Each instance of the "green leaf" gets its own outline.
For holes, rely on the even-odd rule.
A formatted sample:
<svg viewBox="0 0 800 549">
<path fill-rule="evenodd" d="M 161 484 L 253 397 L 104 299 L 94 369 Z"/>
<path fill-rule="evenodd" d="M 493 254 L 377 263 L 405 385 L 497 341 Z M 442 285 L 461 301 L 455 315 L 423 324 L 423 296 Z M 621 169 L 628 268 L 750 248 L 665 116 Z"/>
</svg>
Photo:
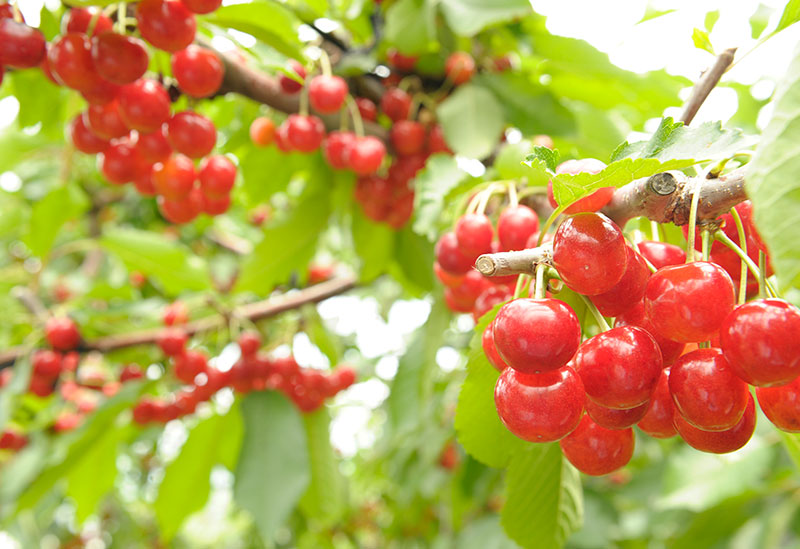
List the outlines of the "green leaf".
<svg viewBox="0 0 800 549">
<path fill-rule="evenodd" d="M 32 254 L 39 257 L 45 257 L 52 247 L 61 228 L 66 222 L 77 218 L 89 209 L 90 202 L 85 193 L 78 187 L 74 185 L 58 186 L 43 198 L 34 204 L 29 221 L 29 226 L 25 242 L 31 250 Z"/>
<path fill-rule="evenodd" d="M 794 58 L 777 92 L 772 117 L 764 131 L 754 158 L 749 166 L 746 178 L 746 191 L 753 203 L 756 224 L 770 252 L 770 257 L 782 288 L 800 287 L 800 248 L 797 244 L 795 228 L 800 221 L 800 182 L 796 175 L 800 165 L 800 50 L 796 50 Z"/>
<path fill-rule="evenodd" d="M 800 436 L 794 433 L 789 433 L 778 430 L 778 432 L 781 437 L 785 449 L 798 469 L 800 469 Z"/>
<path fill-rule="evenodd" d="M 497 144 L 505 124 L 503 108 L 491 92 L 474 84 L 468 84 L 458 88 L 455 92 L 440 104 L 437 113 L 448 144 L 458 154 L 472 158 L 483 158 L 491 154 Z"/>
<path fill-rule="evenodd" d="M 434 245 L 424 237 L 412 232 L 411 227 L 407 226 L 396 233 L 395 242 L 395 264 L 400 275 L 406 282 L 410 282 L 417 291 L 415 293 L 432 291 L 434 287 L 434 276 L 432 268 L 434 260 Z"/>
<path fill-rule="evenodd" d="M 279 151 L 277 147 L 256 148 L 254 147 L 249 149 L 247 153 L 241 157 L 240 168 L 243 183 L 240 191 L 245 195 L 247 203 L 253 206 L 267 201 L 271 196 L 280 191 L 284 191 L 288 185 L 294 173 L 300 169 L 303 162 L 307 162 L 307 156 L 298 154 L 285 154 Z"/>
<path fill-rule="evenodd" d="M 785 7 L 778 24 L 775 30 L 770 34 L 773 35 L 777 33 L 800 20 L 800 0 L 790 0 Z"/>
<path fill-rule="evenodd" d="M 457 542 L 455 546 L 461 549 L 517 549 L 518 546 L 507 537 L 503 531 L 498 517 L 490 515 L 479 518 L 468 523 L 459 534 Z"/>
<path fill-rule="evenodd" d="M 749 20 L 751 31 L 751 38 L 756 39 L 760 37 L 768 25 L 770 17 L 774 11 L 774 9 L 760 3 L 758 7 Z"/>
<path fill-rule="evenodd" d="M 515 180 L 527 177 L 531 172 L 530 168 L 522 163 L 521 159 L 525 158 L 528 153 L 533 149 L 532 143 L 527 140 L 522 140 L 517 143 L 505 143 L 499 149 L 493 165 L 499 179 L 508 179 Z M 543 182 L 546 184 L 547 180 Z"/>
<path fill-rule="evenodd" d="M 166 467 L 153 509 L 159 525 L 162 539 L 168 541 L 174 537 L 188 516 L 202 508 L 207 501 L 210 490 L 210 475 L 214 466 L 231 460 L 225 454 L 236 454 L 242 443 L 243 430 L 242 421 L 238 407 L 233 407 L 227 414 L 211 416 L 201 421 L 192 428 L 177 458 Z"/>
<path fill-rule="evenodd" d="M 435 241 L 440 232 L 442 213 L 446 207 L 445 200 L 447 194 L 468 176 L 459 168 L 455 159 L 451 155 L 438 154 L 433 156 L 427 161 L 425 169 L 416 176 L 415 183 L 415 202 L 414 206 L 415 218 L 413 224 L 413 230 L 418 234 L 425 236 L 431 241 Z"/>
<path fill-rule="evenodd" d="M 300 507 L 306 515 L 321 521 L 325 524 L 334 524 L 342 515 L 346 507 L 346 487 L 344 478 L 339 470 L 339 462 L 331 445 L 329 432 L 330 416 L 328 410 L 324 407 L 314 412 L 303 416 L 310 463 L 311 480 L 307 490 L 300 501 Z"/>
<path fill-rule="evenodd" d="M 441 7 L 448 24 L 455 33 L 466 36 L 472 36 L 487 27 L 500 22 L 506 21 L 529 14 L 532 10 L 530 3 L 526 0 L 494 0 L 490 3 L 483 0 L 442 0 Z"/>
<path fill-rule="evenodd" d="M 221 27 L 231 28 L 251 35 L 287 56 L 297 59 L 303 59 L 301 45 L 297 33 L 297 28 L 300 22 L 293 13 L 277 2 L 252 2 L 243 4 L 230 5 L 219 8 L 210 15 L 206 16 L 205 20 Z"/>
<path fill-rule="evenodd" d="M 543 444 L 529 444 L 522 450 L 513 455 L 505 477 L 505 502 L 501 516 L 501 522 L 508 536 L 524 547 L 542 549 L 563 547 L 570 534 L 579 529 L 583 520 L 583 497 L 579 473 L 563 456 L 558 443 Z"/>
<path fill-rule="evenodd" d="M 535 160 L 541 161 L 546 169 L 553 173 L 555 173 L 559 160 L 559 153 L 557 149 L 555 150 L 542 146 L 535 146 L 532 152 L 525 157 L 525 162 L 532 162 Z"/>
<path fill-rule="evenodd" d="M 360 265 L 359 274 L 359 280 L 363 283 L 368 283 L 386 271 L 394 256 L 395 238 L 395 230 L 383 223 L 376 223 L 366 217 L 359 206 L 353 207 L 351 231 L 355 250 L 358 256 Z"/>
<path fill-rule="evenodd" d="M 166 239 L 157 233 L 137 229 L 116 227 L 105 230 L 99 242 L 106 250 L 118 256 L 129 269 L 140 271 L 148 277 L 156 279 L 168 295 L 176 295 L 187 290 L 204 290 L 212 287 L 206 262 L 180 243 Z"/>
<path fill-rule="evenodd" d="M 659 10 L 654 8 L 648 3 L 644 16 L 636 24 L 640 24 L 677 11 L 676 9 Z"/>
<path fill-rule="evenodd" d="M 428 0 L 399 0 L 391 5 L 385 12 L 385 39 L 400 51 L 407 55 L 424 53 L 435 48 L 436 27 L 435 18 L 435 9 L 433 3 Z"/>
<path fill-rule="evenodd" d="M 713 29 L 718 20 L 719 20 L 720 14 L 719 10 L 714 10 L 706 13 L 704 20 L 704 24 L 705 30 L 710 33 Z"/>
<path fill-rule="evenodd" d="M 65 110 L 65 103 L 62 89 L 50 82 L 42 71 L 14 71 L 8 75 L 13 92 L 19 103 L 19 111 L 17 122 L 21 128 L 27 128 L 39 124 L 43 133 L 53 138 L 63 138 Z M 35 89 L 35 93 L 30 92 Z"/>
<path fill-rule="evenodd" d="M 696 28 L 694 28 L 692 34 L 692 39 L 695 47 L 699 49 L 704 50 L 713 55 L 716 55 L 714 51 L 713 47 L 710 41 L 709 34 L 707 31 Z"/>
<path fill-rule="evenodd" d="M 337 336 L 329 332 L 316 309 L 315 305 L 308 305 L 303 308 L 302 312 L 305 325 L 305 330 L 311 342 L 318 347 L 323 354 L 327 357 L 331 365 L 337 365 L 340 361 L 344 350 L 341 339 Z"/>
<path fill-rule="evenodd" d="M 241 408 L 244 420 L 245 431 L 239 459 L 235 474 L 234 493 L 235 501 L 251 514 L 260 533 L 265 542 L 271 540 L 277 528 L 283 524 L 309 485 L 310 480 L 308 446 L 304 433 L 303 422 L 297 409 L 284 395 L 277 392 L 252 392 L 242 400 Z"/>
</svg>

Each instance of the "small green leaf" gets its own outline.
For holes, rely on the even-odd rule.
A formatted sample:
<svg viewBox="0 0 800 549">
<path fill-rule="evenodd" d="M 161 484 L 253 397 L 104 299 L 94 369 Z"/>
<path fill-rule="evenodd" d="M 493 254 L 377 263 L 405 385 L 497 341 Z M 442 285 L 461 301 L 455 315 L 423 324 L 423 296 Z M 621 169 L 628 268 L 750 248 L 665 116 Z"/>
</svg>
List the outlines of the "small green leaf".
<svg viewBox="0 0 800 549">
<path fill-rule="evenodd" d="M 774 9 L 760 3 L 758 7 L 749 20 L 751 31 L 751 38 L 756 39 L 760 37 L 768 25 L 770 17 L 774 11 Z"/>
<path fill-rule="evenodd" d="M 771 34 L 772 36 L 800 20 L 800 0 L 790 0 L 785 7 L 778 24 L 775 30 Z"/>
<path fill-rule="evenodd" d="M 75 219 L 84 213 L 89 208 L 90 202 L 85 193 L 75 185 L 67 185 L 58 187 L 34 204 L 30 218 L 29 227 L 25 241 L 34 256 L 43 257 L 50 251 L 62 226 L 69 220 Z"/>
<path fill-rule="evenodd" d="M 296 30 L 300 23 L 293 13 L 277 2 L 252 2 L 250 3 L 223 6 L 204 18 L 206 21 L 219 26 L 233 29 L 250 34 L 259 40 L 271 46 L 285 55 L 297 59 L 303 59 L 301 45 Z"/>
<path fill-rule="evenodd" d="M 695 47 L 699 49 L 704 50 L 713 55 L 716 55 L 710 40 L 708 32 L 694 27 L 692 34 L 692 39 Z"/>
<path fill-rule="evenodd" d="M 541 161 L 549 172 L 555 173 L 559 159 L 559 153 L 557 149 L 555 150 L 542 146 L 535 146 L 532 153 L 528 154 L 525 158 L 525 161 L 530 163 L 536 160 Z"/>
<path fill-rule="evenodd" d="M 483 158 L 491 154 L 497 144 L 505 124 L 503 109 L 493 94 L 486 89 L 472 84 L 468 84 L 459 87 L 454 93 L 440 104 L 437 113 L 448 144 L 458 154 L 472 158 Z"/>
<path fill-rule="evenodd" d="M 644 16 L 636 24 L 640 24 L 677 11 L 676 9 L 658 10 L 654 8 L 648 3 Z"/>
<path fill-rule="evenodd" d="M 418 234 L 426 236 L 429 240 L 434 241 L 440 233 L 442 213 L 446 206 L 445 199 L 448 193 L 468 176 L 458 166 L 455 158 L 449 155 L 439 154 L 433 156 L 427 161 L 425 169 L 416 176 L 415 183 L 415 202 L 414 206 L 415 218 L 412 229 Z"/>
<path fill-rule="evenodd" d="M 441 7 L 448 24 L 455 33 L 466 36 L 471 36 L 492 25 L 529 14 L 532 10 L 530 3 L 526 0 L 494 0 L 490 2 L 483 0 L 442 0 Z"/>
<path fill-rule="evenodd" d="M 323 407 L 315 412 L 303 416 L 310 462 L 311 480 L 307 490 L 300 501 L 300 507 L 306 515 L 321 521 L 325 524 L 334 524 L 346 509 L 346 486 L 344 478 L 339 470 L 339 462 L 331 445 L 329 432 L 330 416 L 328 410 Z"/>
<path fill-rule="evenodd" d="M 717 21 L 719 20 L 720 14 L 719 10 L 714 10 L 706 13 L 704 20 L 704 25 L 705 29 L 709 34 L 713 29 Z"/>
</svg>

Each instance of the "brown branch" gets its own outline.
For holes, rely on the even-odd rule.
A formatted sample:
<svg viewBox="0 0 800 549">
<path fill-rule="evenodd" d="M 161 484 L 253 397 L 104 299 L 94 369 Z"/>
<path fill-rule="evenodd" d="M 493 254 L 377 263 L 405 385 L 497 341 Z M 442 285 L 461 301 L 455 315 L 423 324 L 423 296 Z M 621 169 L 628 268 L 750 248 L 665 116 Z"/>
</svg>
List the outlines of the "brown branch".
<svg viewBox="0 0 800 549">
<path fill-rule="evenodd" d="M 689 125 L 697 113 L 699 109 L 710 93 L 733 62 L 737 48 L 729 48 L 720 54 L 713 65 L 705 71 L 693 88 L 680 119 L 685 125 Z"/>
<path fill-rule="evenodd" d="M 315 303 L 347 291 L 355 286 L 356 278 L 351 275 L 337 277 L 295 292 L 290 292 L 261 301 L 240 306 L 233 310 L 231 316 L 236 316 L 254 321 L 274 316 L 286 311 L 298 308 L 306 304 Z M 108 336 L 87 341 L 78 349 L 83 352 L 92 351 L 106 352 L 127 347 L 155 343 L 163 331 L 162 327 L 137 332 Z M 223 315 L 217 314 L 188 323 L 183 327 L 190 336 L 199 332 L 222 328 L 227 320 Z M 0 352 L 0 368 L 8 367 L 26 351 L 23 347 L 19 346 Z"/>
</svg>

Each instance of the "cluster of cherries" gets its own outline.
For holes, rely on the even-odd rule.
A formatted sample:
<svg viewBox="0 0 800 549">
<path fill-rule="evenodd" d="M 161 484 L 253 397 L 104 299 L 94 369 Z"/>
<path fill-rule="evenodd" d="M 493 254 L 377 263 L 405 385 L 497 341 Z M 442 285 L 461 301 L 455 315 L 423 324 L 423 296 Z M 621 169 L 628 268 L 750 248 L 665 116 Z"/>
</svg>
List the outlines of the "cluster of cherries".
<svg viewBox="0 0 800 549">
<path fill-rule="evenodd" d="M 146 42 L 125 33 L 125 26 L 114 29 L 114 22 L 106 13 L 88 8 L 73 8 L 64 16 L 63 34 L 47 45 L 40 31 L 14 19 L 10 5 L 0 5 L 0 64 L 18 69 L 39 67 L 53 83 L 78 91 L 90 105 L 71 121 L 68 132 L 74 147 L 85 154 L 97 154 L 99 169 L 110 183 L 120 185 L 132 183 L 143 196 L 158 196 L 159 208 L 166 219 L 175 223 L 185 223 L 204 213 L 214 216 L 227 211 L 237 171 L 233 162 L 224 156 L 210 156 L 217 142 L 216 128 L 210 119 L 192 110 L 172 114 L 170 94 L 161 82 L 144 77 L 150 61 Z M 143 0 L 136 5 L 136 23 L 141 36 L 152 46 L 170 53 L 173 75 L 181 92 L 193 98 L 211 97 L 221 86 L 224 70 L 217 53 L 192 44 L 196 30 L 195 13 L 209 13 L 219 6 L 220 0 Z"/>
</svg>

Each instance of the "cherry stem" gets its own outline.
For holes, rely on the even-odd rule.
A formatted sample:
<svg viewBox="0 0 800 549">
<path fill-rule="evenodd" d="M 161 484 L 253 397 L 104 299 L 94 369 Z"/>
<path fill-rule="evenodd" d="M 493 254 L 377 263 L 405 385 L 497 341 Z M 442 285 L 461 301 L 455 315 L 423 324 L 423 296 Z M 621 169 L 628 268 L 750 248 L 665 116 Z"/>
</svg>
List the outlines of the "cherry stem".
<svg viewBox="0 0 800 549">
<path fill-rule="evenodd" d="M 513 296 L 513 299 L 517 299 L 524 294 L 526 286 L 530 283 L 530 278 L 528 275 L 520 274 L 517 279 L 517 280 Z"/>
<path fill-rule="evenodd" d="M 21 12 L 19 8 L 18 1 L 17 2 L 16 0 L 11 3 L 12 7 L 13 17 L 14 21 L 18 23 L 22 23 L 23 22 L 23 18 Z"/>
<path fill-rule="evenodd" d="M 702 245 L 702 261 L 708 261 L 710 256 L 710 243 L 711 231 L 707 229 L 703 229 L 701 233 Z"/>
<path fill-rule="evenodd" d="M 506 191 L 500 184 L 502 182 L 495 182 L 491 184 L 485 190 L 480 193 L 481 198 L 477 206 L 476 213 L 479 214 L 483 214 L 488 204 L 488 202 L 492 195 L 499 190 Z"/>
<path fill-rule="evenodd" d="M 730 212 L 736 226 L 741 249 L 746 256 L 748 254 L 747 243 L 744 227 L 740 216 L 738 212 L 735 208 L 731 208 Z M 747 280 L 748 269 L 747 264 L 743 261 L 741 261 L 741 265 L 739 285 L 738 304 L 744 304 L 746 300 Z"/>
<path fill-rule="evenodd" d="M 359 138 L 364 136 L 364 125 L 359 111 L 357 105 L 351 95 L 347 94 L 345 101 L 353 122 L 354 129 L 355 133 Z"/>
<path fill-rule="evenodd" d="M 630 240 L 632 244 L 641 257 L 645 262 L 647 266 L 651 273 L 655 273 L 658 269 L 642 254 L 638 244 L 640 243 L 635 240 Z"/>
<path fill-rule="evenodd" d="M 774 297 L 778 297 L 778 294 L 772 286 L 770 282 L 765 278 L 761 281 L 761 273 L 757 264 L 745 254 L 743 250 L 722 231 L 717 231 L 715 234 L 715 239 L 721 242 L 737 254 L 745 263 L 752 274 L 759 279 L 759 289 L 760 293 L 769 294 Z"/>
<path fill-rule="evenodd" d="M 660 242 L 660 227 L 659 223 L 655 221 L 651 221 L 650 223 L 651 227 L 651 239 L 656 242 Z"/>
<path fill-rule="evenodd" d="M 508 190 L 509 202 L 511 207 L 516 207 L 518 204 L 518 198 L 516 186 L 516 182 L 512 181 L 508 181 Z"/>
<path fill-rule="evenodd" d="M 546 187 L 524 187 L 527 183 L 527 178 L 522 178 L 521 181 L 523 185 L 523 189 L 518 190 L 517 194 L 519 199 L 529 196 L 542 194 L 546 194 Z"/>
<path fill-rule="evenodd" d="M 591 313 L 602 332 L 607 331 L 611 329 L 608 323 L 596 307 L 589 298 L 581 294 L 578 294 L 584 302 L 587 308 Z"/>
<path fill-rule="evenodd" d="M 126 4 L 123 0 L 117 4 L 117 32 L 122 35 L 124 35 L 126 31 L 126 23 L 127 11 Z M 93 20 L 98 16 L 98 12 L 93 16 Z"/>
<path fill-rule="evenodd" d="M 759 277 L 758 275 L 759 283 L 759 297 L 763 299 L 766 297 L 765 290 L 767 286 L 766 275 L 766 255 L 763 250 L 759 250 Z"/>
<path fill-rule="evenodd" d="M 700 192 L 700 185 L 699 180 L 694 186 L 690 210 L 688 229 L 688 233 L 687 256 L 686 263 L 690 263 L 695 261 L 695 251 L 696 232 L 697 212 L 699 204 Z"/>
<path fill-rule="evenodd" d="M 308 80 L 310 79 L 305 79 L 300 95 L 299 105 L 299 109 L 298 111 L 300 115 L 305 117 L 309 115 Z"/>
<path fill-rule="evenodd" d="M 323 75 L 327 76 L 331 76 L 332 70 L 329 56 L 327 54 L 324 49 L 320 48 L 320 54 L 319 61 L 322 72 Z"/>
<path fill-rule="evenodd" d="M 340 109 L 340 131 L 347 131 L 349 128 L 349 118 L 348 120 L 349 109 Z"/>
<path fill-rule="evenodd" d="M 537 246 L 541 246 L 543 242 L 544 238 L 547 233 L 549 229 L 554 223 L 557 218 L 563 211 L 561 207 L 559 207 L 549 216 L 540 230 L 540 234 L 537 242 Z"/>
<path fill-rule="evenodd" d="M 536 278 L 534 290 L 534 295 L 536 299 L 542 299 L 545 297 L 547 284 L 545 280 L 545 274 L 549 267 L 546 263 L 538 263 L 536 266 L 536 272 L 535 276 Z"/>
<path fill-rule="evenodd" d="M 704 341 L 698 343 L 698 348 L 702 349 L 706 349 L 711 347 L 711 345 L 710 341 Z"/>
</svg>

